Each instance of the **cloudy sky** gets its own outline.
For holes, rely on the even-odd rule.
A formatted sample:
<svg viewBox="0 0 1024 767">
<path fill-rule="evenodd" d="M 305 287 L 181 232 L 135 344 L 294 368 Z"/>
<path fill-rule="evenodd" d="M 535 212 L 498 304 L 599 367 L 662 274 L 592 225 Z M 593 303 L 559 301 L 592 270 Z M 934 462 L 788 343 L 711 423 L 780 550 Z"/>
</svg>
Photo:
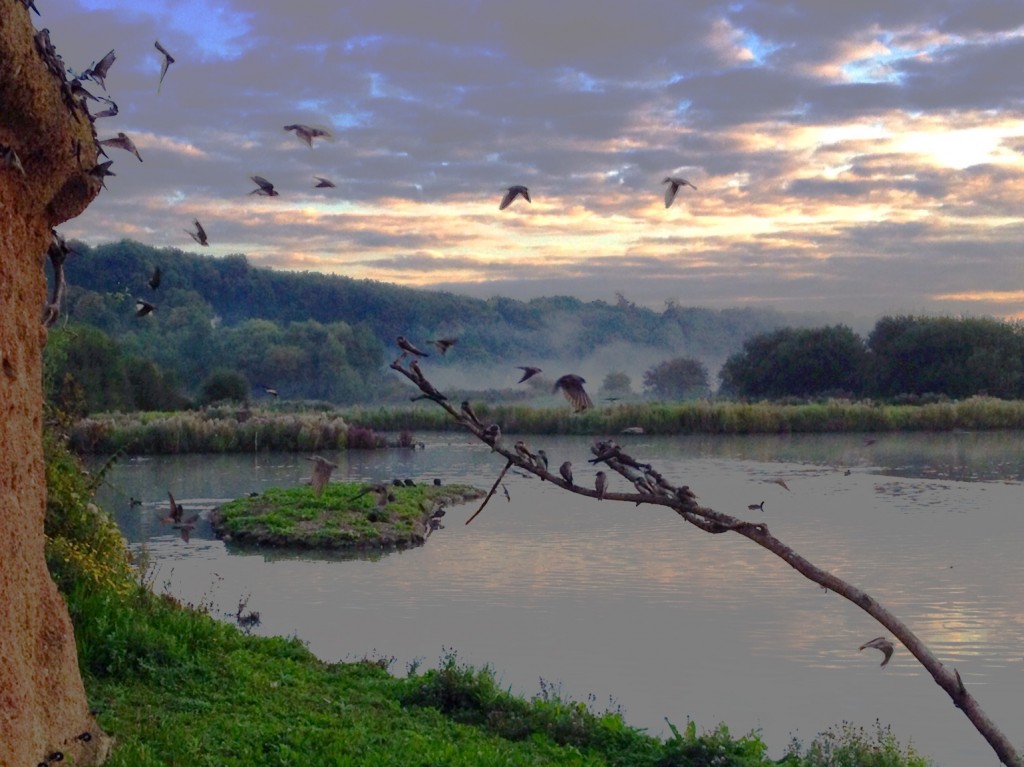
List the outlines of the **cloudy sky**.
<svg viewBox="0 0 1024 767">
<path fill-rule="evenodd" d="M 123 130 L 135 140 L 144 162 L 116 149 L 107 192 L 61 232 L 93 244 L 124 238 L 218 255 L 246 253 L 256 265 L 334 273 L 487 296 L 572 295 L 613 300 L 616 290 L 645 305 L 772 306 L 787 311 L 971 313 L 1024 317 L 1024 8 L 1020 0 L 789 0 L 783 1 L 429 0 L 37 0 L 43 25 L 68 65 L 80 72 L 112 48 L 118 53 L 106 84 L 121 113 L 97 122 L 101 139 Z M 330 127 L 335 137 L 308 147 L 282 127 L 295 122 Z M 666 210 L 662 179 L 671 173 L 693 181 Z M 526 184 L 533 200 L 497 210 L 506 186 Z M 249 195 L 253 173 L 273 181 L 281 195 L 272 198 Z M 175 57 L 159 95 L 157 38 Z M 211 246 L 201 250 L 185 232 L 197 216 L 207 230 Z M 336 189 L 314 189 L 314 174 L 331 178 Z"/>
</svg>

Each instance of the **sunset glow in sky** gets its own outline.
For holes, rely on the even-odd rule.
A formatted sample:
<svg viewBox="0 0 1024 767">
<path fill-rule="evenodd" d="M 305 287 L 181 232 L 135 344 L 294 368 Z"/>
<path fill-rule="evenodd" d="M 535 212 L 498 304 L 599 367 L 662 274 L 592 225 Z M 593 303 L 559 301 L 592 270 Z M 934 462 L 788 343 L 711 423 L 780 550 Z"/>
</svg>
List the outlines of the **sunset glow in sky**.
<svg viewBox="0 0 1024 767">
<path fill-rule="evenodd" d="M 616 290 L 645 305 L 773 306 L 785 311 L 842 312 L 868 316 L 901 311 L 1024 316 L 1024 3 L 1002 0 L 737 2 L 657 0 L 636 3 L 461 0 L 332 3 L 319 0 L 36 0 L 52 40 L 68 65 L 81 72 L 113 47 L 118 55 L 106 81 L 121 114 L 96 122 L 100 139 L 125 131 L 140 149 L 144 162 L 114 148 L 108 190 L 62 233 L 94 244 L 128 237 L 154 246 L 199 251 L 185 231 L 198 216 L 210 237 L 209 255 L 245 253 L 255 265 L 327 272 L 480 295 L 534 296 L 564 294 L 613 300 Z M 282 127 L 293 122 L 331 127 L 335 139 L 308 147 Z M 661 180 L 671 173 L 693 181 L 666 210 Z M 533 200 L 497 210 L 506 186 L 526 184 Z M 175 57 L 159 96 L 157 38 Z M 251 197 L 253 173 L 273 181 L 280 197 Z M 329 177 L 338 188 L 315 189 L 313 175 Z"/>
</svg>

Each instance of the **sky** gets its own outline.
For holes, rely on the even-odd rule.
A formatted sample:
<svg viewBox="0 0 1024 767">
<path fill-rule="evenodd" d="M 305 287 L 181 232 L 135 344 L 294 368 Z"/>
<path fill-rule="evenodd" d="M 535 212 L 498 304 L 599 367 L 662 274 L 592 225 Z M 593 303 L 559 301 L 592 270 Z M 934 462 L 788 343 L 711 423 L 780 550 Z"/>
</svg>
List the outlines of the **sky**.
<svg viewBox="0 0 1024 767">
<path fill-rule="evenodd" d="M 486 297 L 567 295 L 615 301 L 615 294 L 659 310 L 668 301 L 713 308 L 749 306 L 869 317 L 900 312 L 1024 317 L 1024 4 L 1017 0 L 790 0 L 783 2 L 547 0 L 351 0 L 37 0 L 36 27 L 47 27 L 66 64 L 79 73 L 114 48 L 117 57 L 105 81 L 121 112 L 96 122 L 100 139 L 127 132 L 144 160 L 108 148 L 116 175 L 86 212 L 59 230 L 93 245 L 123 239 L 217 256 L 243 252 L 257 266 L 345 275 Z M 308 146 L 282 127 L 296 122 L 330 128 L 334 137 Z M 662 180 L 671 174 L 692 181 L 666 209 Z M 527 185 L 532 199 L 497 209 L 506 187 Z M 158 40 L 175 58 L 158 95 Z M 254 173 L 274 182 L 279 197 L 252 196 Z M 211 244 L 203 249 L 188 236 L 194 217 L 201 221 Z M 315 189 L 314 174 L 332 179 L 337 188 Z"/>
</svg>

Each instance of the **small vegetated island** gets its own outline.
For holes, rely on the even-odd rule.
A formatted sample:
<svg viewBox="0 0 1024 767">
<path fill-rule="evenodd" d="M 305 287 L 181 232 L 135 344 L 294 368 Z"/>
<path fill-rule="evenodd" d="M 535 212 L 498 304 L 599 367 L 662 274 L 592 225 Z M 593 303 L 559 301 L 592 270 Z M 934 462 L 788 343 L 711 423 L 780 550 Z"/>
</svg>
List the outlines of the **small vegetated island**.
<svg viewBox="0 0 1024 767">
<path fill-rule="evenodd" d="M 211 515 L 211 523 L 216 533 L 226 541 L 271 547 L 343 550 L 390 550 L 422 545 L 433 530 L 440 526 L 446 507 L 483 497 L 485 492 L 468 485 L 411 485 L 352 483 L 329 483 L 318 496 L 311 487 L 271 488 L 262 493 L 236 499 L 215 509 Z"/>
</svg>

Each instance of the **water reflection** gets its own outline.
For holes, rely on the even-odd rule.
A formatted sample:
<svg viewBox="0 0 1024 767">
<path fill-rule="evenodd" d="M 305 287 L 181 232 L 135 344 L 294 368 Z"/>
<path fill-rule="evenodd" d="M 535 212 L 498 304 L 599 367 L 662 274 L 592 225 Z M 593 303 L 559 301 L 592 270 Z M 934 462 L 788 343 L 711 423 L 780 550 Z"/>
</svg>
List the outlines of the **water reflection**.
<svg viewBox="0 0 1024 767">
<path fill-rule="evenodd" d="M 497 496 L 471 525 L 462 524 L 477 505 L 454 507 L 426 546 L 366 560 L 299 552 L 227 549 L 209 533 L 207 511 L 222 500 L 309 477 L 309 465 L 300 455 L 171 457 L 118 464 L 101 499 L 134 545 L 145 545 L 155 568 L 154 583 L 193 603 L 205 602 L 228 616 L 246 594 L 262 619 L 259 633 L 297 635 L 329 661 L 376 653 L 397 658 L 396 674 L 416 658 L 432 663 L 449 647 L 474 664 L 493 664 L 506 685 L 524 694 L 536 693 L 540 676 L 577 698 L 613 696 L 633 724 L 664 732 L 664 716 L 678 723 L 692 716 L 704 728 L 725 720 L 736 733 L 760 727 L 774 754 L 780 753 L 795 726 L 805 739 L 843 719 L 869 725 L 878 717 L 943 765 L 996 763 L 989 749 L 901 646 L 885 669 L 859 645 L 881 633 L 877 625 L 844 600 L 803 579 L 784 563 L 736 535 L 707 536 L 663 508 L 629 506 L 571 496 L 529 477 L 506 476 L 511 501 Z M 869 446 L 861 435 L 654 438 L 641 436 L 621 440 L 635 457 L 653 462 L 669 479 L 690 485 L 705 505 L 768 523 L 773 532 L 807 557 L 867 590 L 908 622 L 979 694 L 990 716 L 1009 729 L 1018 720 L 1024 682 L 1024 568 L 1018 553 L 1023 521 L 1019 488 L 1024 456 L 1017 434 L 881 435 Z M 335 478 L 381 481 L 396 477 L 490 485 L 503 463 L 486 448 L 450 434 L 426 438 L 426 450 L 338 454 Z M 572 460 L 579 485 L 592 483 L 588 439 L 531 437 L 531 446 L 545 449 L 553 463 Z M 188 545 L 157 521 L 166 510 L 166 490 L 202 518 Z M 610 490 L 630 489 L 619 476 L 610 476 Z M 746 507 L 764 500 L 764 513 Z"/>
</svg>

